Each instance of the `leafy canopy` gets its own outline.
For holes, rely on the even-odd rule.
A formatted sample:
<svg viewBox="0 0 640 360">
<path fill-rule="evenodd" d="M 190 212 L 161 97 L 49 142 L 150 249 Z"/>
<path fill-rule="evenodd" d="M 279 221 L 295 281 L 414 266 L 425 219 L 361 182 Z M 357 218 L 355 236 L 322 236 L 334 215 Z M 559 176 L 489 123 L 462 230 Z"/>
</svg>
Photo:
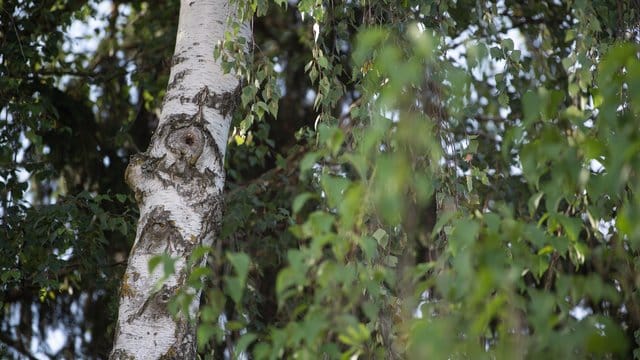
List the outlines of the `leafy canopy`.
<svg viewBox="0 0 640 360">
<path fill-rule="evenodd" d="M 198 320 L 198 341 L 203 358 L 246 355 L 252 358 L 485 358 L 581 358 L 585 357 L 640 358 L 640 234 L 638 189 L 640 92 L 639 3 L 614 1 L 353 1 L 349 2 L 237 0 L 238 18 L 230 18 L 228 36 L 213 56 L 245 79 L 229 140 L 225 220 L 215 249 L 197 249 L 191 264 L 206 255 L 212 259 L 207 267 L 194 266 L 188 286 L 206 289 Z M 0 339 L 9 355 L 56 352 L 44 344 L 50 329 L 63 329 L 67 340 L 60 352 L 103 358 L 109 349 L 120 275 L 134 234 L 135 208 L 121 179 L 129 155 L 146 147 L 166 84 L 175 28 L 176 2 L 119 1 L 110 13 L 75 1 L 44 1 L 37 4 L 4 2 L 0 33 L 1 209 L 0 303 L 3 307 Z M 79 52 L 69 48 L 69 24 L 102 16 L 106 22 L 95 52 Z M 247 40 L 234 37 L 240 23 L 251 21 L 255 39 L 243 53 Z M 192 298 L 188 288 L 173 300 L 171 310 L 184 313 Z M 172 259 L 164 256 L 150 263 L 171 272 Z M 23 345 L 38 338 L 39 350 Z M 109 312 L 91 312 L 107 303 Z"/>
</svg>

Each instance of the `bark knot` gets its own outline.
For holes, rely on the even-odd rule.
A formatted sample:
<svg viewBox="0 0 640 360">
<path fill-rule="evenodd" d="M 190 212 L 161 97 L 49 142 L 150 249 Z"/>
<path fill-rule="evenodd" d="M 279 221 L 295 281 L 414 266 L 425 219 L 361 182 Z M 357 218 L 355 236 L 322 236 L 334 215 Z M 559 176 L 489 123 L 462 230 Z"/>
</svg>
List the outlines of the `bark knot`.
<svg viewBox="0 0 640 360">
<path fill-rule="evenodd" d="M 184 159 L 189 165 L 194 165 L 200 157 L 203 151 L 205 141 L 205 137 L 202 131 L 199 127 L 191 125 L 173 130 L 166 138 L 166 144 L 169 149 L 172 152 L 180 158 Z"/>
</svg>

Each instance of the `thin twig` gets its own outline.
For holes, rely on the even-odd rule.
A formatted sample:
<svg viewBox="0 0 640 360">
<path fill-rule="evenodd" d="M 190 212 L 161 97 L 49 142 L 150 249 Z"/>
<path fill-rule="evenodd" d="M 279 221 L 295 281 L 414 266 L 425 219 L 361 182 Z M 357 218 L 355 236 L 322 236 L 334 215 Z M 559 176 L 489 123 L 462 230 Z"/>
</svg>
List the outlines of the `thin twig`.
<svg viewBox="0 0 640 360">
<path fill-rule="evenodd" d="M 27 62 L 26 57 L 23 50 L 22 44 L 18 30 L 13 19 L 13 16 L 4 8 L 1 9 L 8 15 L 10 19 L 15 32 L 19 47 L 20 51 L 24 61 Z"/>
</svg>

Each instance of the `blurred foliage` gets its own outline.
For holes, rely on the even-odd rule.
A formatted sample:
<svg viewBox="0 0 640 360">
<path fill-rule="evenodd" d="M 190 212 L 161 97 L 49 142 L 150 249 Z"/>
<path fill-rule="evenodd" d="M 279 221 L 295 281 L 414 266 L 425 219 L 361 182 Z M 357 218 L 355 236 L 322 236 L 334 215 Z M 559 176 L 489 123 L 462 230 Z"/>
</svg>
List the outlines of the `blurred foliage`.
<svg viewBox="0 0 640 360">
<path fill-rule="evenodd" d="M 209 253 L 209 266 L 194 267 L 189 286 L 205 290 L 199 315 L 198 340 L 202 357 L 298 358 L 640 358 L 640 202 L 638 197 L 640 158 L 640 2 L 624 1 L 353 1 L 349 2 L 236 0 L 239 18 L 230 18 L 229 35 L 214 55 L 245 79 L 227 154 L 226 210 L 221 239 L 210 249 L 198 249 L 192 263 Z M 110 347 L 119 281 L 134 234 L 136 210 L 122 179 L 128 156 L 146 147 L 161 103 L 175 36 L 177 2 L 114 1 L 98 4 L 69 1 L 0 2 L 0 186 L 2 219 L 0 223 L 0 350 L 12 357 L 45 356 L 104 358 Z M 71 38 L 70 24 L 103 17 L 102 27 L 82 41 Z M 251 20 L 255 40 L 246 55 L 234 33 L 239 23 Z M 46 340 L 54 329 L 63 331 L 66 341 L 62 349 L 51 349 Z M 192 299 L 188 290 L 175 297 L 171 309 L 182 311 Z M 95 41 L 95 51 L 79 50 L 69 44 Z"/>
</svg>

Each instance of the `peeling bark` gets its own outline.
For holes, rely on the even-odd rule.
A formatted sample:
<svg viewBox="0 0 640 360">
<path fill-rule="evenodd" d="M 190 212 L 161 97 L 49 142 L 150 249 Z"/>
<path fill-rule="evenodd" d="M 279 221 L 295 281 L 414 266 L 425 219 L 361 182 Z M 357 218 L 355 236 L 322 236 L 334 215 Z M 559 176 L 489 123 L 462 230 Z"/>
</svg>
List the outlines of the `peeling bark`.
<svg viewBox="0 0 640 360">
<path fill-rule="evenodd" d="M 135 243 L 132 249 L 121 288 L 119 314 L 111 359 L 192 359 L 196 357 L 195 325 L 183 318 L 173 319 L 167 308 L 168 301 L 186 283 L 186 260 L 197 245 L 210 246 L 215 240 L 222 209 L 222 193 L 224 182 L 224 156 L 230 123 L 229 103 L 235 101 L 238 79 L 223 72 L 213 58 L 214 44 L 223 39 L 227 17 L 233 14 L 225 0 L 181 1 L 178 31 L 170 78 L 158 127 L 146 152 L 132 156 L 125 175 L 127 184 L 133 189 L 140 211 Z M 165 254 L 178 259 L 175 264 L 175 274 L 167 279 L 158 290 L 157 283 L 163 277 L 162 269 L 156 269 L 152 274 L 148 270 L 148 263 L 152 256 Z M 195 294 L 190 316 L 195 317 L 200 294 Z"/>
</svg>

